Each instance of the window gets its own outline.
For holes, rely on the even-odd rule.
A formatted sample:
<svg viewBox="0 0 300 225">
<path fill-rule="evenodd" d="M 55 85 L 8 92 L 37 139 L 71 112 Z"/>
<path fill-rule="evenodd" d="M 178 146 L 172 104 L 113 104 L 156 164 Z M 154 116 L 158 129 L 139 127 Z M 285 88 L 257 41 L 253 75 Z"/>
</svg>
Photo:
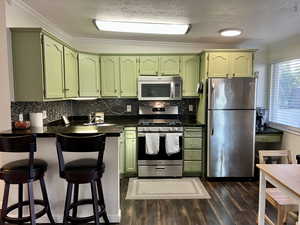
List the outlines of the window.
<svg viewBox="0 0 300 225">
<path fill-rule="evenodd" d="M 292 59 L 294 60 L 283 61 L 272 65 L 271 85 L 270 100 L 270 122 L 280 125 L 286 126 L 288 129 L 292 129 L 296 128 L 297 131 L 299 131 L 300 125 L 300 59 Z"/>
</svg>

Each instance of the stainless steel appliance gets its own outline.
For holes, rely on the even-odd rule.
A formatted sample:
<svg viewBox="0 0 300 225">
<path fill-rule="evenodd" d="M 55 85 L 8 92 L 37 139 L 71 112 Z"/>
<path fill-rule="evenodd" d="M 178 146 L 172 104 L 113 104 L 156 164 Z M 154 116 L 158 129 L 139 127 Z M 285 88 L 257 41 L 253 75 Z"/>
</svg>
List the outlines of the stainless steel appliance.
<svg viewBox="0 0 300 225">
<path fill-rule="evenodd" d="M 222 78 L 210 78 L 208 81 L 208 124 L 207 135 L 208 141 L 207 164 L 207 177 L 254 177 L 254 155 L 255 133 L 255 120 L 256 112 L 255 108 L 256 90 L 256 78 L 234 78 L 230 79 Z"/>
<path fill-rule="evenodd" d="M 139 113 L 142 117 L 139 122 L 138 131 L 138 177 L 178 177 L 182 176 L 183 165 L 182 146 L 183 126 L 178 118 L 178 106 L 173 106 L 159 105 L 159 107 L 155 105 L 141 106 L 139 108 Z M 150 155 L 146 154 L 146 141 L 145 134 L 147 133 L 159 133 L 160 139 L 160 146 L 158 154 L 154 155 Z M 166 154 L 165 143 L 166 133 L 179 133 L 180 152 L 170 155 Z"/>
<path fill-rule="evenodd" d="M 182 80 L 180 76 L 139 76 L 138 81 L 138 99 L 141 100 L 181 100 L 182 96 Z"/>
</svg>

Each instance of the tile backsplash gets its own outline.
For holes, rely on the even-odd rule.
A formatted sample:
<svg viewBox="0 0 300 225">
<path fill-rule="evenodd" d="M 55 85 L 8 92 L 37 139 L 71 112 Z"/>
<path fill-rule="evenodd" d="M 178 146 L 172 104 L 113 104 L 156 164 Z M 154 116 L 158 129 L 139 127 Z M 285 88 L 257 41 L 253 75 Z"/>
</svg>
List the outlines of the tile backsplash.
<svg viewBox="0 0 300 225">
<path fill-rule="evenodd" d="M 103 112 L 107 115 L 137 115 L 139 102 L 137 99 L 98 99 L 96 100 L 79 100 L 81 101 L 73 100 L 62 101 L 44 102 L 12 102 L 11 106 L 12 110 L 12 120 L 14 121 L 18 119 L 18 114 L 23 113 L 24 115 L 24 119 L 29 119 L 29 112 L 41 112 L 46 109 L 47 113 L 47 120 L 45 120 L 46 123 L 60 119 L 61 115 L 74 116 L 85 116 L 92 112 Z M 188 98 L 181 101 L 170 101 L 169 104 L 179 106 L 180 114 L 185 115 L 194 115 L 197 111 L 199 98 Z M 126 112 L 127 105 L 131 105 L 131 112 Z M 189 113 L 189 105 L 193 105 L 193 111 Z"/>
</svg>

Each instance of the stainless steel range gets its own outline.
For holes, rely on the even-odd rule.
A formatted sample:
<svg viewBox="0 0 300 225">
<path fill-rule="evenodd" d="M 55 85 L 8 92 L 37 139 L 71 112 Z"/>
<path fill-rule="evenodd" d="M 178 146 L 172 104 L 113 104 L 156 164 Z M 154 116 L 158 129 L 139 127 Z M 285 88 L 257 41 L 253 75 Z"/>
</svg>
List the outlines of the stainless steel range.
<svg viewBox="0 0 300 225">
<path fill-rule="evenodd" d="M 183 128 L 181 122 L 178 118 L 178 106 L 171 106 L 155 103 L 157 104 L 152 104 L 144 105 L 140 106 L 139 113 L 142 117 L 139 122 L 138 131 L 138 177 L 178 177 L 182 176 L 183 164 L 182 141 L 183 132 Z M 147 133 L 159 133 L 159 152 L 154 155 L 150 155 L 146 153 L 146 137 L 145 137 Z M 180 150 L 179 152 L 171 155 L 167 154 L 165 145 L 166 139 L 166 135 L 169 133 L 174 133 L 178 134 L 179 138 L 179 142 Z"/>
</svg>

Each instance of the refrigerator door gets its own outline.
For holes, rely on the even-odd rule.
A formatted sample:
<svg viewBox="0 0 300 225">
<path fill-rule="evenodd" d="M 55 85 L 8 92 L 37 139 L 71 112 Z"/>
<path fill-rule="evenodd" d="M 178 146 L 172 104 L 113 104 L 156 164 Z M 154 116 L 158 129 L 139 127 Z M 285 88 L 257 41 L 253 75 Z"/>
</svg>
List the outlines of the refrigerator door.
<svg viewBox="0 0 300 225">
<path fill-rule="evenodd" d="M 207 177 L 253 177 L 254 173 L 254 154 L 255 122 L 255 110 L 208 110 L 208 136 L 207 171 Z"/>
<path fill-rule="evenodd" d="M 256 96 L 255 98 L 256 88 L 256 78 L 230 78 L 232 79 L 224 78 L 208 78 L 208 109 L 255 109 L 255 102 Z"/>
</svg>

